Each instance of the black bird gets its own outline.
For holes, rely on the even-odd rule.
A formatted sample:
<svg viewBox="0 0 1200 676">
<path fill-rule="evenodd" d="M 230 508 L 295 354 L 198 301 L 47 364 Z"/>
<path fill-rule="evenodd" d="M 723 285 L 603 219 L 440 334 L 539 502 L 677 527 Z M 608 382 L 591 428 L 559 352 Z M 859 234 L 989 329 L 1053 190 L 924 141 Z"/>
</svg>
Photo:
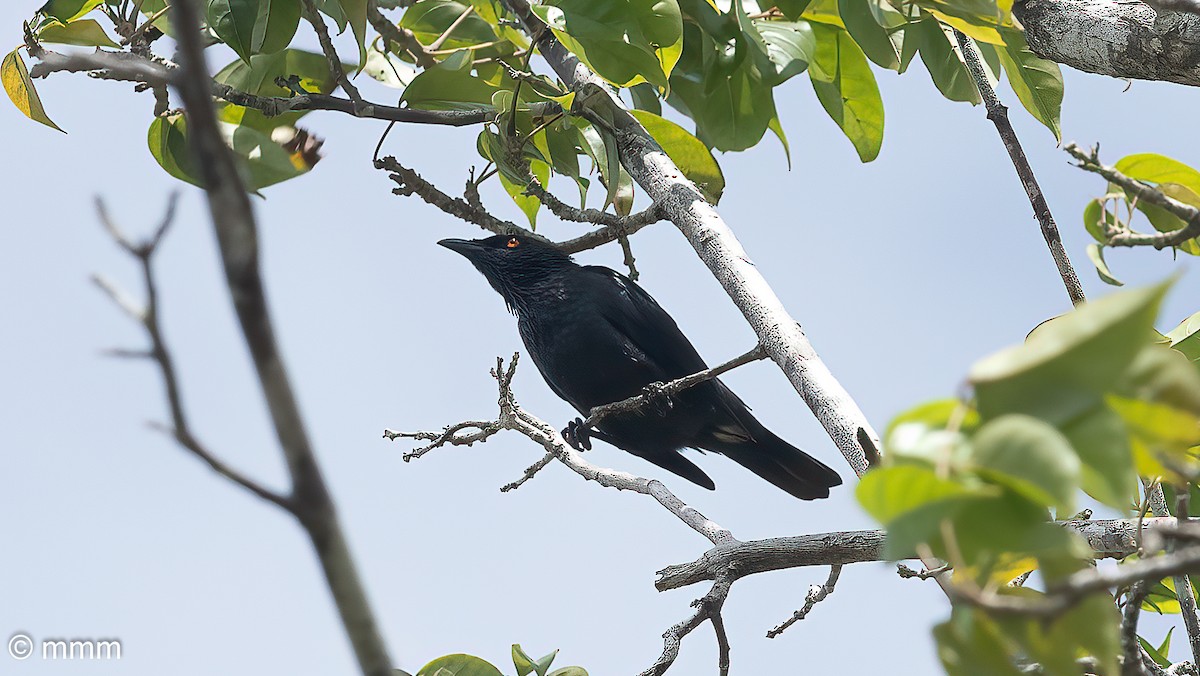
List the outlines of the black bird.
<svg viewBox="0 0 1200 676">
<path fill-rule="evenodd" d="M 518 319 L 519 332 L 530 356 L 553 391 L 585 416 L 594 407 L 638 395 L 648 384 L 673 380 L 708 368 L 704 361 L 667 312 L 652 297 L 628 277 L 602 266 L 580 266 L 551 243 L 524 236 L 499 235 L 479 240 L 446 239 L 437 243 L 466 257 L 483 274 Z M 754 418 L 745 404 L 716 378 L 673 395 L 667 405 L 606 417 L 590 435 L 623 449 L 710 490 L 716 486 L 704 472 L 678 451 L 686 447 L 723 454 L 795 497 L 807 500 L 828 497 L 830 487 L 842 484 L 838 473 L 773 434 Z M 571 425 L 565 433 L 573 445 L 588 444 L 588 432 Z"/>
</svg>

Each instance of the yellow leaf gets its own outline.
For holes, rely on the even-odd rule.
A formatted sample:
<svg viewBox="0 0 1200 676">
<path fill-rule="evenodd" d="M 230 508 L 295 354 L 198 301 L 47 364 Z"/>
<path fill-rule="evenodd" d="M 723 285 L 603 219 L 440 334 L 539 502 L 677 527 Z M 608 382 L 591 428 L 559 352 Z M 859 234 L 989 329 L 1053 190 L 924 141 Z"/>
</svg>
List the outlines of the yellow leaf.
<svg viewBox="0 0 1200 676">
<path fill-rule="evenodd" d="M 39 97 L 34 87 L 24 62 L 17 48 L 5 56 L 0 65 L 0 79 L 10 99 L 19 110 L 28 117 L 59 131 L 65 132 L 52 121 L 46 114 Z"/>
</svg>

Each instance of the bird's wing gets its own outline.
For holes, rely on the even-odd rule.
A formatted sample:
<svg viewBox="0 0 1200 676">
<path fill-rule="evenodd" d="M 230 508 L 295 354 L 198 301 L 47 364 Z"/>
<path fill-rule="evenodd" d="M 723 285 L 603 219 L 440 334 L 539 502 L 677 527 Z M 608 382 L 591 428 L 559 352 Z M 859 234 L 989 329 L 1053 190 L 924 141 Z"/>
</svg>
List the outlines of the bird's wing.
<svg viewBox="0 0 1200 676">
<path fill-rule="evenodd" d="M 628 340 L 632 357 L 647 364 L 659 380 L 671 380 L 706 369 L 707 365 L 670 315 L 645 291 L 626 276 L 603 266 L 583 266 L 583 270 L 588 273 L 595 298 L 601 299 L 598 304 L 601 313 L 612 327 Z"/>
<path fill-rule="evenodd" d="M 600 291 L 598 297 L 605 298 L 600 309 L 613 328 L 628 340 L 632 357 L 646 363 L 658 380 L 669 381 L 707 369 L 707 364 L 670 315 L 641 287 L 624 275 L 603 266 L 584 266 L 583 270 L 590 274 Z M 732 420 L 719 426 L 719 430 L 731 438 L 752 439 L 748 423 L 744 418 L 750 415 L 747 406 L 731 390 L 717 379 L 694 386 L 697 391 L 708 389 Z"/>
</svg>

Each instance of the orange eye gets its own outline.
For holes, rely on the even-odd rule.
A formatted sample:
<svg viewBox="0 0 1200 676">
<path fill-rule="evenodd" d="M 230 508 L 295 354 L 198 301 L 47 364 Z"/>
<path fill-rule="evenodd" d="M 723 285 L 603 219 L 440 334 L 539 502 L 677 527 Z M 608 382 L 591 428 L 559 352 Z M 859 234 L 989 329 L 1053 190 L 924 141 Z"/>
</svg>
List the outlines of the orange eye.
<svg viewBox="0 0 1200 676">
<path fill-rule="evenodd" d="M 506 247 L 511 249 L 520 246 L 520 241 L 515 237 L 508 239 Z"/>
</svg>

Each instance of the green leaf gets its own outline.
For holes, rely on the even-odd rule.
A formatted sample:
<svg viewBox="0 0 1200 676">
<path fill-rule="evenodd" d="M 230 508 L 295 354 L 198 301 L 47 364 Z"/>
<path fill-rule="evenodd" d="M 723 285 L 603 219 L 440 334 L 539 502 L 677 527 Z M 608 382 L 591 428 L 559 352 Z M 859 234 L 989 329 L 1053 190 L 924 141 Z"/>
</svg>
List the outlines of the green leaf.
<svg viewBox="0 0 1200 676">
<path fill-rule="evenodd" d="M 698 138 L 708 145 L 722 151 L 740 151 L 755 146 L 762 138 L 776 114 L 771 87 L 763 81 L 752 60 L 743 58 L 731 64 L 725 58 L 724 48 L 689 22 L 685 27 L 684 52 L 671 78 L 671 94 L 667 101 L 696 121 Z"/>
<path fill-rule="evenodd" d="M 18 47 L 4 57 L 0 64 L 0 81 L 13 104 L 27 117 L 59 131 L 64 131 L 53 122 L 47 115 L 30 77 Z"/>
<path fill-rule="evenodd" d="M 1095 267 L 1098 275 L 1102 281 L 1113 286 L 1123 286 L 1124 283 L 1114 277 L 1108 267 L 1103 254 L 1104 247 L 1100 244 L 1094 243 L 1088 244 L 1086 250 L 1089 258 Z"/>
<path fill-rule="evenodd" d="M 1172 348 L 1182 353 L 1194 364 L 1200 367 L 1200 311 L 1186 319 L 1166 334 Z"/>
<path fill-rule="evenodd" d="M 547 676 L 590 676 L 584 668 L 577 666 L 568 666 L 550 672 Z"/>
<path fill-rule="evenodd" d="M 359 47 L 359 61 L 360 67 L 365 65 L 367 41 L 366 30 L 367 19 L 366 14 L 366 6 L 367 0 L 340 0 L 341 9 L 351 29 Z"/>
<path fill-rule="evenodd" d="M 511 42 L 503 41 L 496 24 L 487 19 L 495 16 L 495 9 L 490 4 L 477 0 L 469 3 L 458 0 L 422 0 L 412 5 L 402 16 L 399 25 L 412 31 L 417 40 L 427 46 L 447 35 L 438 50 L 468 49 L 486 43 L 501 41 L 498 45 L 472 50 L 475 58 L 493 58 L 512 54 L 515 48 Z M 475 7 L 476 11 L 459 20 L 468 7 Z M 454 30 L 446 34 L 452 25 Z"/>
<path fill-rule="evenodd" d="M 724 177 L 717 162 L 708 149 L 700 140 L 675 123 L 652 113 L 641 110 L 632 110 L 632 114 L 641 123 L 688 179 L 695 183 L 705 195 L 706 199 L 713 204 L 718 203 L 725 186 Z"/>
<path fill-rule="evenodd" d="M 1167 283 L 1121 292 L 1084 304 L 1067 314 L 1044 323 L 1033 331 L 1024 344 L 1003 350 L 976 363 L 970 370 L 969 379 L 974 386 L 979 410 L 985 420 L 1009 413 L 1024 413 L 1039 417 L 1053 424 L 1061 424 L 1083 414 L 1099 403 L 1140 351 L 1149 343 L 1158 308 L 1167 289 Z"/>
<path fill-rule="evenodd" d="M 1052 426 L 1036 418 L 1020 414 L 1012 414 L 999 417 L 983 425 L 972 439 L 972 462 L 976 471 L 985 477 L 1007 486 L 1024 496 L 1044 506 L 1055 507 L 1060 515 L 1073 513 L 1074 498 L 1080 482 L 1080 461 L 1067 438 Z"/>
<path fill-rule="evenodd" d="M 260 0 L 261 6 L 259 19 L 256 23 L 253 38 L 254 49 L 258 53 L 273 53 L 281 51 L 289 46 L 297 31 L 301 15 L 300 0 Z"/>
<path fill-rule="evenodd" d="M 1187 191 L 1176 198 L 1195 206 L 1200 206 L 1200 172 L 1174 159 L 1154 153 L 1144 153 L 1125 156 L 1115 164 L 1116 170 L 1134 179 L 1162 185 L 1178 185 Z"/>
<path fill-rule="evenodd" d="M 533 10 L 552 29 L 563 45 L 599 75 L 617 86 L 626 87 L 644 80 L 660 88 L 666 88 L 668 79 L 682 49 L 682 17 L 677 0 L 551 0 L 545 4 L 534 5 Z"/>
<path fill-rule="evenodd" d="M 491 107 L 492 98 L 499 88 L 471 74 L 471 57 L 469 52 L 461 51 L 454 54 L 436 66 L 427 69 L 418 74 L 406 88 L 401 99 L 408 107 L 429 110 L 474 110 Z"/>
<path fill-rule="evenodd" d="M 225 141 L 239 161 L 247 189 L 253 191 L 299 176 L 312 169 L 300 153 L 289 151 L 262 131 L 248 126 L 220 123 L 221 131 Z M 183 114 L 155 118 L 148 131 L 148 145 L 153 156 L 171 176 L 202 187 L 203 179 L 198 167 L 191 157 L 187 139 L 187 126 Z"/>
<path fill-rule="evenodd" d="M 453 654 L 438 658 L 427 664 L 418 671 L 416 676 L 503 676 L 501 671 L 486 661 L 474 656 L 463 654 Z"/>
<path fill-rule="evenodd" d="M 511 649 L 511 656 L 518 676 L 526 676 L 534 671 L 533 659 L 527 654 L 519 644 L 512 644 Z"/>
<path fill-rule="evenodd" d="M 808 7 L 813 0 L 777 0 L 774 4 L 784 15 L 789 20 L 796 20 Z"/>
<path fill-rule="evenodd" d="M 907 461 L 924 463 L 930 467 L 947 462 L 951 468 L 957 468 L 963 464 L 968 450 L 966 435 L 972 433 L 979 425 L 979 416 L 972 408 L 955 399 L 943 399 L 922 404 L 900 414 L 889 423 L 883 438 L 885 457 L 892 461 Z M 947 429 L 953 426 L 956 430 Z"/>
<path fill-rule="evenodd" d="M 863 476 L 856 490 L 856 496 L 861 506 L 880 523 L 886 526 L 902 515 L 923 506 L 959 498 L 974 497 L 987 494 L 987 490 L 971 488 L 951 480 L 939 478 L 931 468 L 917 465 L 900 465 L 873 469 Z"/>
<path fill-rule="evenodd" d="M 863 162 L 869 162 L 877 157 L 882 144 L 884 124 L 884 108 L 875 79 L 862 51 L 846 32 L 823 24 L 811 24 L 817 39 L 816 59 L 810 66 L 811 81 L 822 106 L 848 137 Z"/>
<path fill-rule="evenodd" d="M 1070 441 L 1081 461 L 1081 482 L 1083 490 L 1092 497 L 1105 504 L 1118 509 L 1125 509 L 1136 492 L 1138 485 L 1128 430 L 1118 415 L 1105 405 L 1093 409 L 1082 417 L 1063 426 L 1061 430 Z"/>
<path fill-rule="evenodd" d="M 1010 84 L 1024 107 L 1038 120 L 1051 130 L 1057 141 L 1061 141 L 1060 115 L 1063 96 L 1063 79 L 1058 63 L 1037 57 L 1028 47 L 1021 31 L 1007 30 L 1003 33 L 1006 44 L 998 50 Z"/>
<path fill-rule="evenodd" d="M 209 0 L 207 7 L 207 23 L 223 42 L 235 51 L 246 62 L 255 52 L 253 45 L 253 35 L 256 21 L 260 14 L 259 0 Z"/>
<path fill-rule="evenodd" d="M 1150 345 L 1141 351 L 1124 374 L 1114 390 L 1120 396 L 1165 404 L 1200 416 L 1200 372 L 1193 368 L 1184 354 L 1163 345 Z"/>
<path fill-rule="evenodd" d="M 50 0 L 37 11 L 43 15 L 57 20 L 63 24 L 69 24 L 102 4 L 104 0 Z"/>
<path fill-rule="evenodd" d="M 1018 676 L 1022 674 L 1008 653 L 1004 639 L 994 621 L 982 613 L 966 607 L 955 606 L 949 621 L 934 627 L 933 633 L 937 643 L 938 656 L 948 676 Z"/>
<path fill-rule="evenodd" d="M 906 29 L 906 41 L 916 42 L 922 61 L 939 91 L 949 100 L 979 104 L 982 100 L 977 86 L 940 22 L 928 14 L 923 14 L 920 21 Z"/>
<path fill-rule="evenodd" d="M 871 61 L 884 68 L 898 71 L 900 63 L 900 49 L 891 39 L 884 27 L 877 20 L 870 6 L 875 0 L 838 0 L 839 13 L 849 34 Z"/>
<path fill-rule="evenodd" d="M 812 28 L 807 21 L 791 22 L 755 20 L 753 24 L 765 50 L 772 67 L 770 73 L 764 73 L 766 83 L 772 86 L 777 86 L 792 77 L 805 71 L 814 57 L 816 50 L 816 41 Z"/>
<path fill-rule="evenodd" d="M 110 38 L 99 23 L 92 19 L 81 19 L 65 25 L 58 23 L 51 23 L 41 28 L 38 33 L 38 39 L 43 42 L 84 46 L 118 48 L 120 46 Z"/>
<path fill-rule="evenodd" d="M 647 83 L 639 83 L 630 88 L 629 91 L 634 105 L 636 109 L 649 112 L 655 115 L 661 116 L 662 112 L 661 102 L 657 92 L 653 86 Z"/>
</svg>

